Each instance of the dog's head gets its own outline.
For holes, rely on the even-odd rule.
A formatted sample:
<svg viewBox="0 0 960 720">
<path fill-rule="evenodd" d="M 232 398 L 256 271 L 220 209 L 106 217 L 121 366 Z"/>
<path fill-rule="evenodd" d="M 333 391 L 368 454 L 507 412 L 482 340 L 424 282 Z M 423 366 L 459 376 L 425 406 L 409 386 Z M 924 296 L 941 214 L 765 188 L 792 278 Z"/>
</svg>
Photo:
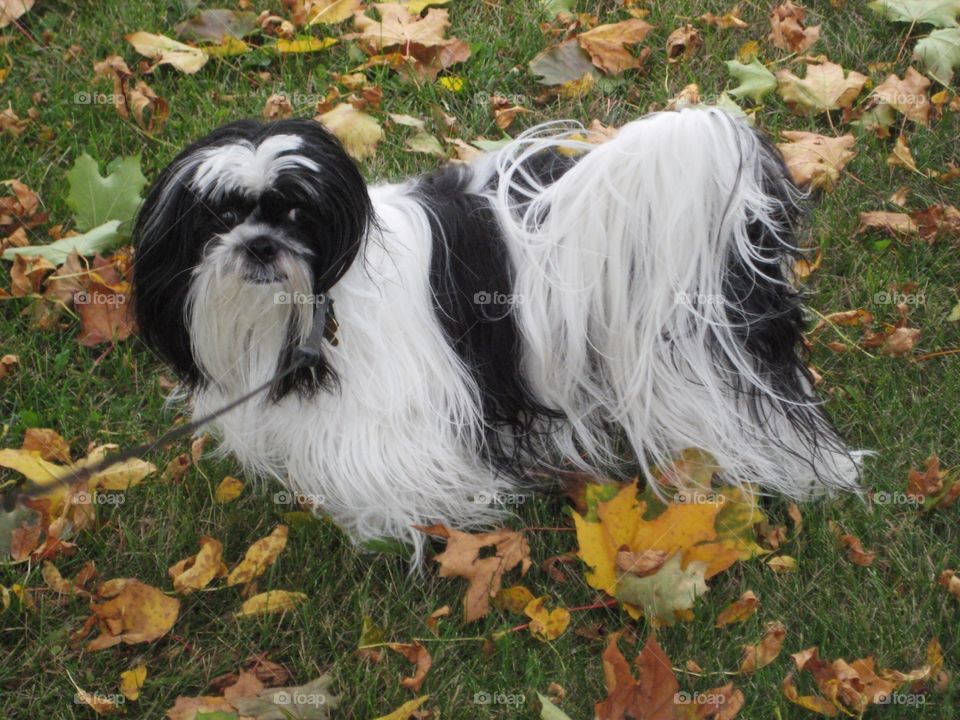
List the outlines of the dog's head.
<svg viewBox="0 0 960 720">
<path fill-rule="evenodd" d="M 270 377 L 310 331 L 315 301 L 342 277 L 357 257 L 373 213 L 363 176 L 336 139 L 319 124 L 308 120 L 285 120 L 266 124 L 247 119 L 222 127 L 182 151 L 162 173 L 143 204 L 134 229 L 134 300 L 141 336 L 191 387 L 213 382 L 227 389 Z M 282 393 L 317 377 L 303 372 L 277 389 Z"/>
</svg>

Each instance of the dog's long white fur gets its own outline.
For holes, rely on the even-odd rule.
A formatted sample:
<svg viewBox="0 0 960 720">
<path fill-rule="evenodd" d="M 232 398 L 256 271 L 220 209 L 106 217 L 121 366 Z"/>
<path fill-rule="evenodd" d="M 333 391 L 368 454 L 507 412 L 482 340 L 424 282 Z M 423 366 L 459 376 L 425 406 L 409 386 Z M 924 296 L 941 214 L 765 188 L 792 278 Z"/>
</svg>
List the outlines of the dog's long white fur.
<svg viewBox="0 0 960 720">
<path fill-rule="evenodd" d="M 728 325 L 723 304 L 723 274 L 731 252 L 748 264 L 761 261 L 746 235 L 747 223 L 758 219 L 776 233 L 774 199 L 763 193 L 761 144 L 746 125 L 719 111 L 689 110 L 650 116 L 624 126 L 616 137 L 597 147 L 576 141 L 570 130 L 548 126 L 529 132 L 476 165 L 476 189 L 486 188 L 491 175 L 499 178 L 490 194 L 512 257 L 525 378 L 543 404 L 563 410 L 569 422 L 552 437 L 558 456 L 596 470 L 616 457 L 603 425 L 620 424 L 637 457 L 663 461 L 681 448 L 698 447 L 711 452 L 732 480 L 752 481 L 789 496 L 804 497 L 857 484 L 859 457 L 838 447 L 811 448 L 784 417 L 775 389 L 766 384 Z M 499 510 L 475 498 L 511 491 L 511 480 L 486 466 L 475 451 L 484 434 L 478 387 L 451 347 L 436 318 L 428 279 L 432 240 L 427 214 L 405 183 L 371 188 L 379 228 L 368 238 L 362 256 L 331 291 L 340 325 L 340 344 L 325 351 L 340 380 L 339 388 L 305 400 L 290 394 L 278 402 L 248 403 L 218 421 L 224 447 L 254 473 L 276 476 L 297 492 L 308 494 L 354 538 L 409 537 L 420 556 L 422 536 L 412 525 L 439 520 L 460 528 L 490 523 Z M 195 396 L 195 414 L 203 416 L 275 373 L 287 323 L 295 322 L 304 337 L 309 328 L 301 308 L 273 302 L 279 285 L 237 287 L 203 275 L 218 271 L 199 267 L 189 315 L 197 359 L 212 378 L 231 376 L 231 382 L 210 384 Z M 523 160 L 550 146 L 586 155 L 557 182 L 545 188 L 524 175 Z M 768 417 L 760 422 L 729 389 L 732 375 L 758 390 Z M 291 272 L 284 291 L 306 293 L 310 282 Z M 532 185 L 531 202 L 518 206 L 515 194 Z M 711 353 L 710 339 L 729 360 L 725 367 Z M 681 300 L 699 294 L 697 306 Z"/>
</svg>

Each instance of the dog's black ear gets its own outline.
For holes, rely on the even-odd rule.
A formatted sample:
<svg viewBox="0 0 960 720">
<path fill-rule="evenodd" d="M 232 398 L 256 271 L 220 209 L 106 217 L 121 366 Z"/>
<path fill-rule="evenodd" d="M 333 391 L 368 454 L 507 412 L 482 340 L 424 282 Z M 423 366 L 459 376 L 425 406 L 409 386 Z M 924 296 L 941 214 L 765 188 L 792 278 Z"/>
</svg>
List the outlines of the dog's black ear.
<svg viewBox="0 0 960 720">
<path fill-rule="evenodd" d="M 202 148 L 247 137 L 258 130 L 260 123 L 249 119 L 226 125 L 186 148 L 163 170 L 140 207 L 132 234 L 135 251 L 133 265 L 133 302 L 140 338 L 173 369 L 181 380 L 195 387 L 202 379 L 192 354 L 186 315 L 186 307 L 193 269 L 201 259 L 204 244 L 203 221 L 210 213 L 204 201 L 189 185 Z"/>
</svg>

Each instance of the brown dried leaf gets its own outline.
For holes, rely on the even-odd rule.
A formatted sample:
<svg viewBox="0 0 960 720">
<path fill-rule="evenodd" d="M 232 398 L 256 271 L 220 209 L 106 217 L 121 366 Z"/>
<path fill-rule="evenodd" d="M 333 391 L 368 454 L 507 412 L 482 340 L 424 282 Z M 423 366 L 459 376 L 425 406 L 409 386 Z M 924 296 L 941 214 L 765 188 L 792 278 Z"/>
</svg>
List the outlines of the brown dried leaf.
<svg viewBox="0 0 960 720">
<path fill-rule="evenodd" d="M 840 65 L 827 61 L 817 64 L 808 64 L 805 78 L 800 78 L 788 70 L 781 70 L 775 73 L 778 83 L 778 91 L 794 112 L 801 113 L 822 113 L 849 107 L 861 92 L 868 78 L 854 70 L 846 74 Z"/>
<path fill-rule="evenodd" d="M 783 155 L 794 181 L 799 185 L 817 189 L 830 190 L 835 186 L 844 167 L 857 154 L 852 149 L 856 141 L 853 135 L 849 134 L 838 137 L 830 137 L 802 131 L 782 131 L 781 136 L 789 142 L 776 145 Z"/>
<path fill-rule="evenodd" d="M 740 673 L 749 674 L 768 665 L 775 660 L 780 653 L 786 634 L 786 626 L 778 620 L 767 624 L 764 634 L 758 644 L 744 646 L 744 655 L 739 668 Z"/>
<path fill-rule="evenodd" d="M 787 0 L 773 10 L 770 17 L 771 29 L 768 39 L 774 46 L 780 49 L 796 53 L 802 53 L 810 47 L 819 39 L 821 26 L 806 27 L 804 22 L 806 13 L 806 9 Z"/>
<path fill-rule="evenodd" d="M 643 20 L 634 18 L 617 23 L 601 25 L 577 36 L 578 43 L 590 56 L 593 64 L 608 74 L 615 75 L 629 69 L 639 68 L 642 63 L 642 57 L 637 57 L 627 48 L 642 42 L 654 27 Z"/>
</svg>

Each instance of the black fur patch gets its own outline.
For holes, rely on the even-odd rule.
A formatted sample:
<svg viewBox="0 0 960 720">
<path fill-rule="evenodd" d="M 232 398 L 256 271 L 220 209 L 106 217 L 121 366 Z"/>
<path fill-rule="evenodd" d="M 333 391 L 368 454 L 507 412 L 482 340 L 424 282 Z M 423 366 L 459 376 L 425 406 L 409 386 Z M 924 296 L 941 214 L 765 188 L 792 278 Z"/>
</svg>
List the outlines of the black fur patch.
<svg viewBox="0 0 960 720">
<path fill-rule="evenodd" d="M 513 279 L 510 259 L 497 221 L 487 198 L 467 190 L 475 172 L 468 167 L 450 165 L 419 179 L 416 188 L 420 200 L 428 210 L 433 238 L 430 279 L 438 319 L 457 354 L 472 374 L 481 392 L 484 419 L 488 430 L 485 450 L 489 459 L 502 466 L 516 465 L 522 454 L 538 456 L 537 437 L 559 413 L 544 406 L 534 397 L 523 378 L 521 337 L 513 311 Z M 573 162 L 549 152 L 525 168 L 532 176 L 545 183 L 555 181 Z M 514 199 L 521 204 L 525 199 L 520 193 Z"/>
</svg>

